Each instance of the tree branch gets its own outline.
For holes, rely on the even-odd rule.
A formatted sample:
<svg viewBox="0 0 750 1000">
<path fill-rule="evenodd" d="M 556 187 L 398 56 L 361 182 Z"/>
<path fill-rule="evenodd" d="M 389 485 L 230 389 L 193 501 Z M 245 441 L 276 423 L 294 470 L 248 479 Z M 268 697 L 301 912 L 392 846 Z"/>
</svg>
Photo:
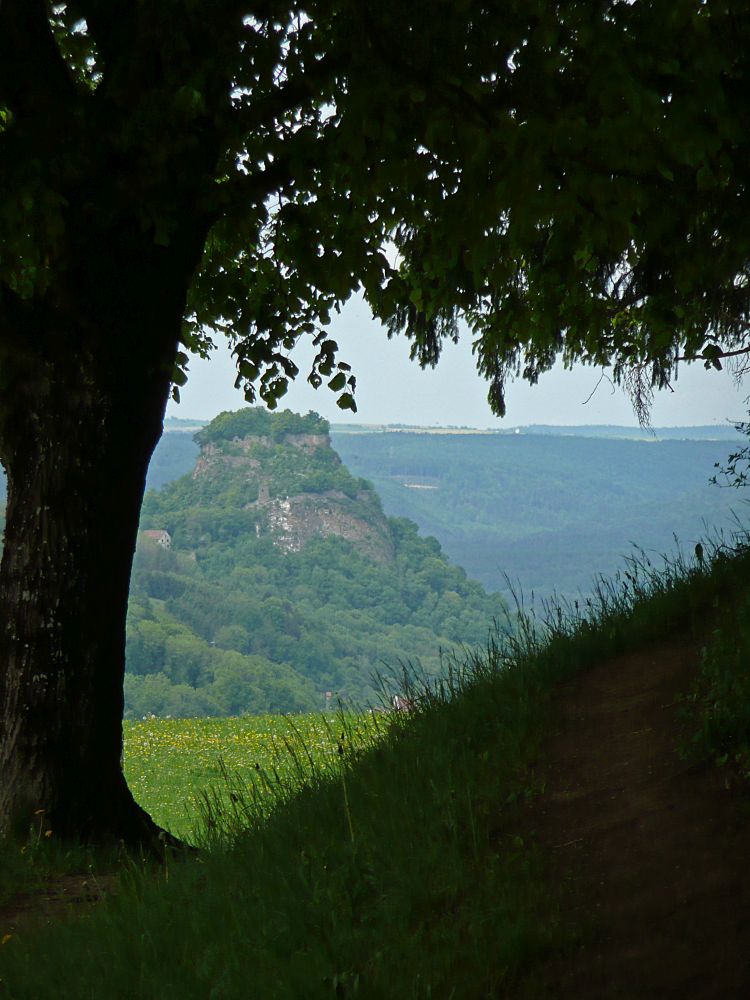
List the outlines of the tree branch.
<svg viewBox="0 0 750 1000">
<path fill-rule="evenodd" d="M 255 204 L 263 204 L 270 195 L 282 188 L 292 180 L 288 157 L 278 157 L 262 171 L 257 170 L 247 174 L 235 173 L 228 181 L 216 185 L 213 209 L 208 211 L 209 217 L 216 221 L 228 211 L 237 211 L 250 203 Z"/>
<path fill-rule="evenodd" d="M 316 61 L 301 75 L 263 96 L 253 99 L 251 105 L 235 113 L 241 117 L 243 130 L 251 131 L 297 108 L 317 92 L 326 80 L 332 80 L 336 73 L 345 68 L 345 61 L 328 54 Z"/>
<path fill-rule="evenodd" d="M 25 113 L 49 110 L 51 106 L 59 108 L 61 104 L 70 104 L 76 96 L 75 85 L 54 39 L 49 21 L 47 0 L 0 0 L 0 98 L 14 111 Z"/>
<path fill-rule="evenodd" d="M 720 351 L 708 358 L 703 355 L 685 356 L 679 356 L 675 358 L 675 361 L 683 362 L 708 361 L 715 359 L 722 359 L 740 356 L 750 354 L 750 344 L 745 347 L 730 351 Z"/>
</svg>

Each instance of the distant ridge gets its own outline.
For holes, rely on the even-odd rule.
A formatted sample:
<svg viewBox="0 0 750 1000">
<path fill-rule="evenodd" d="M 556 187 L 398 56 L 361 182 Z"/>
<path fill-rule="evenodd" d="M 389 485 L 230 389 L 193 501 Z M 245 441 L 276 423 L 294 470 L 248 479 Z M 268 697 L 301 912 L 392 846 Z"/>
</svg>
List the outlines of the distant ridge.
<svg viewBox="0 0 750 1000">
<path fill-rule="evenodd" d="M 610 425 L 557 425 L 541 424 L 521 425 L 508 428 L 473 428 L 465 426 L 425 426 L 398 424 L 331 424 L 331 431 L 336 435 L 386 433 L 446 435 L 489 435 L 504 436 L 511 435 L 558 436 L 639 440 L 651 441 L 658 440 L 736 440 L 738 432 L 730 421 L 724 424 L 645 428 L 634 426 Z"/>
<path fill-rule="evenodd" d="M 634 542 L 658 553 L 673 550 L 675 534 L 688 549 L 710 530 L 737 531 L 736 508 L 743 524 L 748 521 L 747 507 L 738 491 L 710 487 L 710 477 L 744 441 L 729 422 L 722 424 L 644 429 L 614 425 L 536 425 L 492 431 L 464 427 L 428 428 L 347 423 L 330 428 L 333 446 L 353 473 L 374 482 L 388 516 L 406 517 L 418 524 L 423 535 L 436 536 L 448 557 L 491 591 L 507 589 L 506 572 L 527 592 L 545 596 L 553 591 L 573 597 L 590 586 L 595 573 L 614 574 Z M 159 489 L 193 469 L 200 448 L 190 433 L 170 432 L 169 424 L 149 469 L 148 486 Z"/>
<path fill-rule="evenodd" d="M 509 433 L 521 433 L 529 435 L 567 436 L 645 440 L 733 440 L 737 438 L 738 432 L 733 423 L 727 422 L 723 424 L 644 428 L 618 425 L 580 425 L 566 426 L 539 424 L 527 425 L 512 429 Z"/>
<path fill-rule="evenodd" d="M 446 649 L 484 645 L 493 619 L 504 619 L 506 604 L 500 596 L 488 594 L 460 568 L 449 563 L 436 539 L 420 537 L 416 524 L 401 518 L 387 518 L 372 484 L 349 473 L 331 445 L 328 422 L 314 413 L 269 412 L 258 406 L 221 414 L 193 436 L 181 431 L 165 433 L 154 461 L 161 489 L 146 493 L 132 580 L 127 636 L 126 713 L 130 719 L 151 714 L 178 717 L 273 712 L 315 711 L 332 707 L 340 700 L 362 705 L 379 704 L 383 691 L 375 678 L 390 669 L 400 675 L 400 663 L 418 663 L 421 677 L 440 677 Z M 180 467 L 180 476 L 167 480 Z"/>
<path fill-rule="evenodd" d="M 533 435 L 644 440 L 736 440 L 738 432 L 731 420 L 721 424 L 643 428 L 636 426 L 591 424 L 571 425 L 532 424 L 498 428 L 478 428 L 462 425 L 433 426 L 396 423 L 385 424 L 375 423 L 330 423 L 331 430 L 334 435 L 386 433 L 451 435 Z M 180 418 L 170 417 L 164 420 L 164 433 L 197 431 L 210 422 L 205 419 Z"/>
</svg>

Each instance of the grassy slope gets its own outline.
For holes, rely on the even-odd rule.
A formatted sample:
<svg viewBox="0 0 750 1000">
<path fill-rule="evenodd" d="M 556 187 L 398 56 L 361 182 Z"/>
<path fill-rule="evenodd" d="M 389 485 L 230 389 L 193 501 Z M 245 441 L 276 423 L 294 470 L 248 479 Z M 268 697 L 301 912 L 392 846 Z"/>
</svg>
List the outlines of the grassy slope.
<svg viewBox="0 0 750 1000">
<path fill-rule="evenodd" d="M 213 849 L 200 861 L 173 865 L 166 880 L 134 869 L 120 898 L 102 906 L 90 918 L 47 929 L 42 942 L 32 934 L 16 936 L 0 949 L 0 995 L 11 997 L 290 997 L 481 997 L 495 995 L 552 949 L 564 948 L 573 931 L 560 922 L 553 889 L 544 882 L 544 861 L 520 836 L 518 801 L 536 793 L 534 774 L 556 681 L 608 656 L 678 629 L 700 628 L 743 589 L 749 562 L 747 554 L 733 560 L 719 556 L 712 567 L 680 564 L 659 577 L 633 565 L 619 587 L 603 588 L 585 620 L 578 612 L 552 611 L 541 643 L 537 624 L 528 620 L 518 639 L 490 646 L 487 657 L 456 668 L 446 689 L 424 696 L 420 709 L 410 720 L 400 720 L 377 746 L 358 746 L 346 731 L 341 735 L 341 772 L 317 775 L 301 793 L 290 795 L 279 785 L 279 806 L 269 819 L 262 819 L 250 793 L 238 794 L 234 812 L 207 816 Z M 737 754 L 748 733 L 734 711 L 719 725 L 716 700 L 723 632 L 717 627 L 695 708 L 717 725 L 702 727 L 701 754 Z"/>
</svg>

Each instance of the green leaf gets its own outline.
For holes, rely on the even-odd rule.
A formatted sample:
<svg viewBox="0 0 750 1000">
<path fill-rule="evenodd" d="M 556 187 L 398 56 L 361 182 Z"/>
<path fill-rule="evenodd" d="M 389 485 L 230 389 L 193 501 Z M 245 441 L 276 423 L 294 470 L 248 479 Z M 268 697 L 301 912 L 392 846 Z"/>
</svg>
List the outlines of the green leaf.
<svg viewBox="0 0 750 1000">
<path fill-rule="evenodd" d="M 356 414 L 357 411 L 357 407 L 353 396 L 349 393 L 343 393 L 337 400 L 337 406 L 344 410 L 349 410 Z"/>
<path fill-rule="evenodd" d="M 346 385 L 346 375 L 342 372 L 338 372 L 328 383 L 328 387 L 335 392 L 341 390 Z"/>
</svg>

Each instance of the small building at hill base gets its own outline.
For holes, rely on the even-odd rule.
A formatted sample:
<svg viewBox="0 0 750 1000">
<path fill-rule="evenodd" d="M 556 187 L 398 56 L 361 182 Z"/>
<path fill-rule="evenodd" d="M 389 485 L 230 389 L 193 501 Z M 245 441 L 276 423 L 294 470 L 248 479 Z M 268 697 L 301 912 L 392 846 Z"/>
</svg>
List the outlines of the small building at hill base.
<svg viewBox="0 0 750 1000">
<path fill-rule="evenodd" d="M 140 533 L 141 537 L 146 539 L 159 545 L 166 550 L 170 550 L 172 541 L 171 536 L 168 531 L 161 529 L 148 529 L 150 530 L 145 530 Z"/>
</svg>

